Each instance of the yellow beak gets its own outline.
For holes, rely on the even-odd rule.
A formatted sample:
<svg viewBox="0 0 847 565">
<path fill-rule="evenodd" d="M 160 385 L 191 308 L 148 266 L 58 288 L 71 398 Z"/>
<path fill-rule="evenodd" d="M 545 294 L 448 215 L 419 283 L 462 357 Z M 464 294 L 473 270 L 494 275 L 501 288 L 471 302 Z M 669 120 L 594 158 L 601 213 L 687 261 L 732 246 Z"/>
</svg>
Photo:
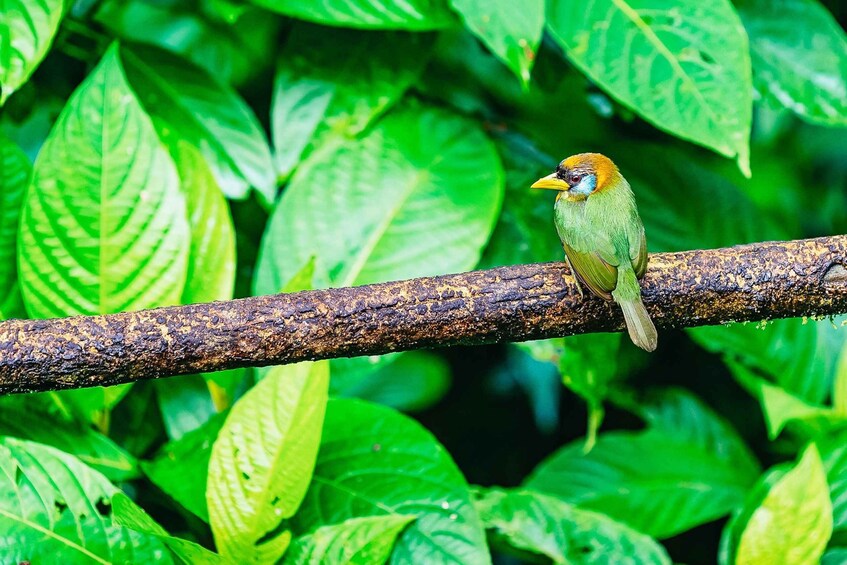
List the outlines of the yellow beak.
<svg viewBox="0 0 847 565">
<path fill-rule="evenodd" d="M 566 182 L 558 178 L 555 172 L 538 180 L 530 186 L 531 188 L 540 189 L 548 189 L 562 191 L 567 191 L 571 188 Z"/>
</svg>

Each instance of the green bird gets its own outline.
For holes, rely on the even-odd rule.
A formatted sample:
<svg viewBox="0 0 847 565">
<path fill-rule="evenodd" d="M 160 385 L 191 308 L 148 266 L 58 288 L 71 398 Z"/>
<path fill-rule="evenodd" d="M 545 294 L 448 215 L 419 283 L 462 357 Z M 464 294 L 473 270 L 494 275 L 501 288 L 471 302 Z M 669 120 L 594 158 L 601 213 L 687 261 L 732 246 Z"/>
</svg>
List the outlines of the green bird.
<svg viewBox="0 0 847 565">
<path fill-rule="evenodd" d="M 644 275 L 648 260 L 644 227 L 639 215 L 631 187 L 610 159 L 599 153 L 583 153 L 566 158 L 557 167 L 555 172 L 536 181 L 531 188 L 559 190 L 555 202 L 554 213 L 556 228 L 564 249 L 567 261 L 579 284 L 585 285 L 594 294 L 608 301 L 615 301 L 622 309 L 630 338 L 638 346 L 647 351 L 654 351 L 657 345 L 657 331 L 641 299 L 641 290 L 638 280 Z"/>
</svg>

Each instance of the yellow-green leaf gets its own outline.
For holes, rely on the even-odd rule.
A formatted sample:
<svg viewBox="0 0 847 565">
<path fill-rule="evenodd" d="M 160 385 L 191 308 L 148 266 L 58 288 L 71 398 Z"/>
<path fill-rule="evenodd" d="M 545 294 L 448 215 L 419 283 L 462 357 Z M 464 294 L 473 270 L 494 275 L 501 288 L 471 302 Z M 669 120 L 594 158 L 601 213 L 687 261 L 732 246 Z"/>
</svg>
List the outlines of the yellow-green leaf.
<svg viewBox="0 0 847 565">
<path fill-rule="evenodd" d="M 830 501 L 825 471 L 817 448 L 812 444 L 804 452 L 796 466 L 779 479 L 770 489 L 756 509 L 752 512 L 740 537 L 734 563 L 741 565 L 805 565 L 819 562 L 832 532 L 832 505 Z"/>
<path fill-rule="evenodd" d="M 19 255 L 21 286 L 27 310 L 34 317 L 105 314 L 179 303 L 185 282 L 189 244 L 189 232 L 184 197 L 180 192 L 175 167 L 149 119 L 128 86 L 114 45 L 68 101 L 37 157 L 22 216 Z"/>
<path fill-rule="evenodd" d="M 309 485 L 317 456 L 327 399 L 329 378 L 329 361 L 276 367 L 234 405 L 213 447 L 209 468 L 207 498 L 210 521 L 217 546 L 225 557 L 242 561 L 272 562 L 280 557 L 287 547 L 292 534 L 286 529 L 278 531 L 281 521 L 294 515 Z"/>
<path fill-rule="evenodd" d="M 0 59 L 0 107 L 4 104 L 10 95 L 25 83 L 46 54 L 56 33 L 63 14 L 63 0 L 6 0 L 0 7 Z"/>
</svg>

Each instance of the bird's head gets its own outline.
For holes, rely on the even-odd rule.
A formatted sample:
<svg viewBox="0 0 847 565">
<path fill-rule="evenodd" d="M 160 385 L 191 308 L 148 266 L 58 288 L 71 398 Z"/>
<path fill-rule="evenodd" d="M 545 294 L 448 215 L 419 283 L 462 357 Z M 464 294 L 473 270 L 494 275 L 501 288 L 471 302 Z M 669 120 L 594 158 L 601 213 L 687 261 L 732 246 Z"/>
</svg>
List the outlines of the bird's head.
<svg viewBox="0 0 847 565">
<path fill-rule="evenodd" d="M 531 185 L 532 188 L 540 188 L 561 191 L 556 200 L 561 197 L 574 201 L 584 200 L 594 193 L 599 192 L 614 185 L 616 179 L 619 175 L 618 169 L 610 159 L 599 153 L 582 153 L 566 158 L 559 164 L 554 172 L 540 179 Z"/>
</svg>

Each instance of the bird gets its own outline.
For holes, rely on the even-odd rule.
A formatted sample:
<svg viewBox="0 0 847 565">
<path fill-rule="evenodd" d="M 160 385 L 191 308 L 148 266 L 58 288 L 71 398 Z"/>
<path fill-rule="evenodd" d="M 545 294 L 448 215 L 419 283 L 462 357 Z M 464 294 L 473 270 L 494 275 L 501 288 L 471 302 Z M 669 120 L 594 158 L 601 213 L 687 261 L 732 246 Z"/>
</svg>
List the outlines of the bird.
<svg viewBox="0 0 847 565">
<path fill-rule="evenodd" d="M 565 253 L 566 260 L 577 281 L 577 286 L 582 297 L 582 284 L 603 300 L 616 302 L 623 312 L 629 336 L 635 345 L 649 352 L 655 351 L 657 344 L 657 331 L 642 301 L 639 281 L 645 273 L 648 260 L 645 232 L 631 187 L 612 160 L 600 153 L 581 153 L 562 160 L 554 172 L 537 180 L 530 188 L 558 190 L 554 206 L 554 222 Z"/>
</svg>

